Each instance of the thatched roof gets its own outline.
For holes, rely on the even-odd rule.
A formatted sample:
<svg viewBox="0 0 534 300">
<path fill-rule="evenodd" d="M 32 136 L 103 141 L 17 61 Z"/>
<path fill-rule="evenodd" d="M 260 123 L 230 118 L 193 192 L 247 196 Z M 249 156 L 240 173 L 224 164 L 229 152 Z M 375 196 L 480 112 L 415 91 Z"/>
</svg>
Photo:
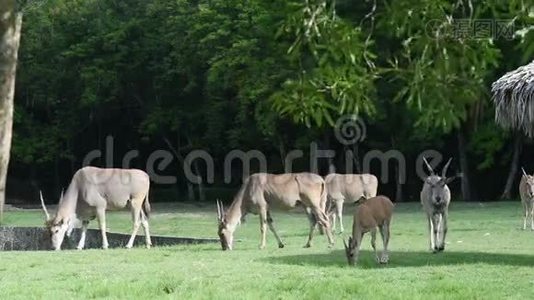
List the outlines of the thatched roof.
<svg viewBox="0 0 534 300">
<path fill-rule="evenodd" d="M 523 131 L 529 136 L 534 136 L 534 61 L 530 63 L 506 74 L 492 84 L 492 99 L 496 107 L 496 111 L 495 118 L 496 122 L 505 128 L 518 129 Z"/>
</svg>

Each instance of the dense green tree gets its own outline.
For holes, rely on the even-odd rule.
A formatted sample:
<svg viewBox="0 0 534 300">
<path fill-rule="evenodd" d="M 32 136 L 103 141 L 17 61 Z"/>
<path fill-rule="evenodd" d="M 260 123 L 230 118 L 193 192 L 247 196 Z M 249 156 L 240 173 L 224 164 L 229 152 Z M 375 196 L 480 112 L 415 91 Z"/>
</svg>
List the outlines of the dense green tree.
<svg viewBox="0 0 534 300">
<path fill-rule="evenodd" d="M 303 149 L 306 155 L 311 142 L 336 150 L 336 159 L 328 160 L 329 166 L 344 172 L 345 160 L 352 160 L 359 172 L 366 151 L 398 149 L 412 162 L 423 149 L 433 148 L 455 158 L 465 176 L 463 181 L 464 199 L 472 198 L 466 190 L 484 182 L 467 180 L 491 174 L 501 174 L 511 162 L 506 187 L 510 190 L 520 159 L 521 137 L 495 128 L 488 93 L 491 82 L 501 74 L 531 60 L 533 46 L 532 9 L 521 0 L 477 2 L 447 0 L 351 1 L 309 0 L 305 1 L 215 0 L 186 1 L 182 0 L 50 0 L 27 9 L 20 50 L 15 107 L 12 170 L 13 178 L 28 178 L 34 185 L 55 187 L 56 193 L 82 164 L 87 153 L 93 149 L 105 150 L 107 136 L 113 136 L 115 160 L 97 159 L 92 164 L 120 166 L 122 155 L 133 148 L 142 152 L 133 162 L 133 167 L 146 168 L 146 158 L 155 150 L 165 149 L 173 153 L 174 162 L 162 173 L 179 176 L 174 191 L 183 192 L 190 199 L 211 199 L 206 186 L 192 184 L 183 178 L 184 159 L 191 150 L 202 149 L 213 155 L 216 165 L 216 186 L 220 186 L 224 157 L 232 149 L 260 149 L 269 159 L 269 171 L 283 172 L 284 156 L 292 149 Z M 359 144 L 342 145 L 332 135 L 333 125 L 343 115 L 358 115 L 367 125 L 367 138 Z M 476 37 L 474 31 L 458 32 L 461 21 L 471 26 L 478 20 L 511 20 L 516 35 L 512 40 L 491 36 Z M 395 180 L 383 186 L 386 193 L 396 193 L 397 200 L 415 198 L 421 183 L 409 166 L 405 185 L 399 183 L 400 169 L 395 169 Z M 206 179 L 205 166 L 197 161 L 193 166 L 194 171 Z M 307 157 L 298 161 L 298 170 L 308 170 L 310 166 Z M 483 197 L 495 198 L 500 191 L 488 191 Z M 344 155 L 346 149 L 358 154 L 353 158 Z M 495 179 L 495 186 L 504 185 L 504 180 Z"/>
</svg>

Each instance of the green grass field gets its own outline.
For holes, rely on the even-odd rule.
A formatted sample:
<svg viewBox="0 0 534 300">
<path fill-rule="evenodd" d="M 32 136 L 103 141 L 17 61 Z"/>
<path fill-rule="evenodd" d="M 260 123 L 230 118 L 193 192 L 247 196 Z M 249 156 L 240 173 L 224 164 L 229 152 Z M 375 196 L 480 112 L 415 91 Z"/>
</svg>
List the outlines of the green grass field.
<svg viewBox="0 0 534 300">
<path fill-rule="evenodd" d="M 252 215 L 237 229 L 235 251 L 221 252 L 219 244 L 181 246 L 147 249 L 146 248 L 49 252 L 0 252 L 0 299 L 16 298 L 21 299 L 113 298 L 230 299 L 341 299 L 354 298 L 375 299 L 379 298 L 398 299 L 527 299 L 532 297 L 534 289 L 534 231 L 521 231 L 521 209 L 518 201 L 482 204 L 451 203 L 447 248 L 444 253 L 432 254 L 427 250 L 428 246 L 425 220 L 419 203 L 401 204 L 396 206 L 392 229 L 390 263 L 384 266 L 374 263 L 368 235 L 365 239 L 358 267 L 347 267 L 341 239 L 337 236 L 335 249 L 327 248 L 326 237 L 317 235 L 312 249 L 304 249 L 308 227 L 307 218 L 301 213 L 274 212 L 273 217 L 287 248 L 278 249 L 274 237 L 269 232 L 267 249 L 258 251 L 259 227 L 257 217 Z M 202 237 L 216 237 L 215 207 L 201 208 L 190 205 L 176 205 L 157 211 L 151 217 L 152 234 Z M 6 211 L 5 223 L 9 225 L 42 225 L 42 214 L 38 211 Z M 109 231 L 130 232 L 130 223 L 128 211 L 108 214 Z M 352 220 L 348 213 L 344 219 L 346 228 L 350 231 Z"/>
</svg>

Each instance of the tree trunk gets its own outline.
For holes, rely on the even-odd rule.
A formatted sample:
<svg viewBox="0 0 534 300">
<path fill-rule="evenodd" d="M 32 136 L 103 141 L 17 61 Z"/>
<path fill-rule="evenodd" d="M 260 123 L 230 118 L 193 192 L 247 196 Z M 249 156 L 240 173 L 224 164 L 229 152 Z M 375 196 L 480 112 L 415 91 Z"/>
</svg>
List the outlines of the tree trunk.
<svg viewBox="0 0 534 300">
<path fill-rule="evenodd" d="M 188 201 L 194 201 L 195 199 L 194 186 L 188 181 L 187 180 L 188 197 Z"/>
<path fill-rule="evenodd" d="M 326 173 L 324 174 L 329 174 L 334 173 L 336 172 L 336 168 L 332 157 L 328 157 L 327 160 L 326 169 Z M 330 143 L 330 131 L 327 131 L 324 136 L 324 149 L 322 150 L 331 150 Z"/>
<path fill-rule="evenodd" d="M 510 199 L 514 181 L 519 168 L 519 161 L 522 150 L 523 142 L 523 138 L 522 133 L 516 132 L 514 137 L 513 154 L 512 160 L 510 165 L 510 169 L 504 190 L 501 196 L 501 199 Z"/>
<path fill-rule="evenodd" d="M 199 201 L 205 202 L 204 201 L 206 200 L 204 188 L 202 180 L 198 183 L 198 187 Z M 193 167 L 197 176 L 200 176 L 200 169 L 198 165 L 198 159 L 193 161 Z"/>
<path fill-rule="evenodd" d="M 54 174 L 53 173 L 54 181 L 54 190 L 56 195 L 59 195 L 63 187 L 61 186 L 61 182 L 59 172 L 59 157 L 57 154 L 54 161 L 54 166 L 53 170 Z"/>
<path fill-rule="evenodd" d="M 349 151 L 353 152 L 351 153 L 353 154 L 349 157 L 345 156 L 345 160 L 351 159 L 353 164 L 355 168 L 355 170 L 351 168 L 351 173 L 360 174 L 362 173 L 361 169 L 362 170 L 360 162 L 359 153 L 359 148 L 358 143 L 354 143 L 352 146 L 352 150 L 348 146 L 344 146 L 345 152 L 346 153 Z M 347 172 L 347 170 L 344 171 Z"/>
<path fill-rule="evenodd" d="M 182 167 L 182 168 L 178 170 L 178 175 L 180 176 L 182 171 L 183 171 L 184 162 L 185 158 L 183 156 L 180 152 L 180 147 L 179 136 L 177 136 L 177 144 L 176 148 L 166 136 L 163 136 L 163 139 L 169 148 L 173 153 L 180 163 Z M 194 201 L 195 199 L 194 187 L 192 183 L 187 180 L 186 182 L 188 193 L 187 192 L 188 197 L 188 201 Z"/>
<path fill-rule="evenodd" d="M 14 101 L 14 93 L 16 72 L 17 58 L 20 36 L 20 31 L 22 19 L 22 14 L 15 12 L 16 0 L 4 0 L 0 2 L 0 35 L 2 38 L 0 41 L 0 221 L 2 223 L 5 200 L 5 191 L 7 175 L 7 171 L 9 163 L 11 144 Z"/>
<path fill-rule="evenodd" d="M 465 139 L 465 135 L 462 128 L 459 128 L 457 133 L 458 143 L 459 158 L 460 168 L 462 173 L 461 182 L 462 196 L 464 201 L 472 201 L 472 192 L 470 184 L 470 176 L 468 164 L 467 151 L 467 147 Z"/>
<path fill-rule="evenodd" d="M 397 170 L 396 175 L 396 192 L 395 201 L 398 202 L 402 202 L 403 200 L 403 187 L 401 181 L 401 173 L 402 171 L 400 165 L 398 165 L 396 169 Z"/>
<path fill-rule="evenodd" d="M 395 201 L 398 202 L 402 202 L 402 183 L 401 172 L 402 172 L 400 164 L 396 167 L 395 177 L 396 189 Z M 391 136 L 391 148 L 393 149 L 397 149 L 395 136 Z"/>
<path fill-rule="evenodd" d="M 279 141 L 279 152 L 281 160 L 281 162 L 283 170 L 285 170 L 286 167 L 285 163 L 286 163 L 285 159 L 286 161 L 287 154 L 284 142 L 281 138 Z"/>
</svg>

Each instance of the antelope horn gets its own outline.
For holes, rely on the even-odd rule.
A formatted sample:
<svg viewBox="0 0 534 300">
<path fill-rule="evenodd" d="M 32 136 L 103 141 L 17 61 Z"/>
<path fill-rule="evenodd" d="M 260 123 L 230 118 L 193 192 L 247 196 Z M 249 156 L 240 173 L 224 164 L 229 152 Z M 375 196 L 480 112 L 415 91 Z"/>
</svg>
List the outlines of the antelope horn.
<svg viewBox="0 0 534 300">
<path fill-rule="evenodd" d="M 452 157 L 451 157 L 446 164 L 442 171 L 442 177 L 446 177 L 446 173 L 449 166 L 452 160 Z"/>
<path fill-rule="evenodd" d="M 41 189 L 39 192 L 41 204 L 46 217 L 47 222 L 49 219 L 50 221 L 50 216 L 45 205 Z"/>
<path fill-rule="evenodd" d="M 216 201 L 217 209 L 217 218 L 220 222 L 221 217 L 220 212 L 220 206 L 218 198 Z"/>
<path fill-rule="evenodd" d="M 63 201 L 64 194 L 64 190 L 62 189 L 60 196 L 59 204 L 60 203 Z"/>
<path fill-rule="evenodd" d="M 432 168 L 424 156 L 423 159 L 423 160 L 429 170 L 431 174 L 431 175 L 435 175 L 433 168 Z"/>
<path fill-rule="evenodd" d="M 218 220 L 221 221 L 223 220 L 224 214 L 224 208 L 222 203 L 218 198 L 217 201 L 217 210 Z"/>
<path fill-rule="evenodd" d="M 523 167 L 521 168 L 524 176 L 528 176 L 526 172 Z"/>
</svg>

